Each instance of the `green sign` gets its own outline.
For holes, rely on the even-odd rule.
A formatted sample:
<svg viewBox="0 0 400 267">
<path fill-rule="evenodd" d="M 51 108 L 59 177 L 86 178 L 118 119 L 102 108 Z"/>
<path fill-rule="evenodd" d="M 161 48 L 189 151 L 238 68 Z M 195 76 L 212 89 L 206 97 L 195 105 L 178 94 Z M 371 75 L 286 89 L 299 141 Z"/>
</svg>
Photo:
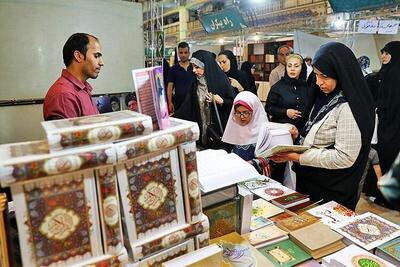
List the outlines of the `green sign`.
<svg viewBox="0 0 400 267">
<path fill-rule="evenodd" d="M 207 33 L 216 33 L 235 30 L 239 30 L 247 27 L 243 18 L 237 9 L 233 8 L 229 8 L 212 14 L 204 15 L 200 18 L 202 24 L 204 28 Z"/>
<path fill-rule="evenodd" d="M 385 6 L 392 6 L 400 4 L 400 0 L 351 0 L 353 1 L 345 0 L 329 0 L 329 2 L 334 12 L 349 12 L 363 10 L 373 8 L 377 8 Z"/>
</svg>

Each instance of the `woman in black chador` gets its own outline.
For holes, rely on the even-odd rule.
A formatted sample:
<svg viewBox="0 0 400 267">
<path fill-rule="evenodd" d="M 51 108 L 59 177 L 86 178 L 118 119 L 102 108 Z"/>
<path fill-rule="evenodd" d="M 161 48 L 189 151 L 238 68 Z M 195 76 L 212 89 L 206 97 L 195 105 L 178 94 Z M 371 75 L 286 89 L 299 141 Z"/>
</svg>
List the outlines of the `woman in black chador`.
<svg viewBox="0 0 400 267">
<path fill-rule="evenodd" d="M 207 127 L 211 125 L 217 133 L 219 133 L 222 138 L 223 131 L 228 119 L 235 95 L 234 90 L 231 86 L 227 77 L 222 71 L 218 65 L 210 52 L 203 50 L 198 50 L 192 54 L 191 62 L 193 66 L 193 71 L 196 77 L 190 92 L 179 109 L 175 112 L 174 117 L 180 118 L 197 122 L 200 129 L 200 144 L 204 147 L 208 147 Z M 213 103 L 215 101 L 222 125 L 223 128 L 221 133 L 218 125 L 216 113 Z"/>
<path fill-rule="evenodd" d="M 374 125 L 374 119 L 373 100 L 358 63 L 352 51 L 341 43 L 331 42 L 320 47 L 316 53 L 313 63 L 315 78 L 310 91 L 310 98 L 302 118 L 308 119 L 300 132 L 298 143 L 312 147 L 302 154 L 292 153 L 284 153 L 272 158 L 275 161 L 280 162 L 291 160 L 295 162 L 294 169 L 297 175 L 296 188 L 299 192 L 310 194 L 310 198 L 315 201 L 322 199 L 326 202 L 333 200 L 354 210 L 358 201 L 359 185 L 366 167 Z"/>
</svg>

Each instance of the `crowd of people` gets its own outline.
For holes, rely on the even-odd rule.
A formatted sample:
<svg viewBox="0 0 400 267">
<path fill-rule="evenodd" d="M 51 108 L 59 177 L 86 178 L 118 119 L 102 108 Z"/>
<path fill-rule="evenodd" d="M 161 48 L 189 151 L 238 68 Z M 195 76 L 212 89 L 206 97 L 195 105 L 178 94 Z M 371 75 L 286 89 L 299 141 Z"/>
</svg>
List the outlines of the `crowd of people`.
<svg viewBox="0 0 400 267">
<path fill-rule="evenodd" d="M 179 109 L 174 110 L 173 116 L 198 122 L 201 134 L 199 146 L 203 148 L 223 148 L 238 155 L 251 164 L 261 173 L 271 174 L 271 170 L 291 161 L 297 177 L 296 190 L 309 195 L 312 200 L 326 202 L 334 200 L 354 210 L 357 203 L 369 169 L 374 168 L 372 183 L 377 189 L 377 181 L 389 170 L 400 150 L 400 141 L 396 138 L 400 129 L 400 114 L 396 106 L 400 97 L 396 72 L 400 71 L 400 42 L 394 41 L 389 43 L 381 50 L 382 58 L 382 69 L 375 74 L 364 67 L 370 60 L 366 57 L 357 59 L 351 49 L 341 43 L 331 42 L 320 47 L 312 60 L 295 53 L 291 47 L 285 45 L 278 48 L 277 53 L 279 64 L 271 73 L 269 82 L 271 86 L 265 105 L 258 98 L 254 79 L 251 72 L 254 64 L 250 62 L 243 62 L 240 69 L 232 51 L 224 50 L 217 56 L 210 52 L 202 50 L 194 52 L 190 60 L 195 79 L 191 86 L 186 88 L 186 96 Z M 282 153 L 266 159 L 255 157 L 255 147 L 260 134 L 268 134 L 268 122 L 292 125 L 291 133 L 295 144 L 311 146 L 305 153 Z M 393 207 L 376 189 L 375 195 L 382 205 Z M 371 144 L 375 126 L 377 131 L 377 144 Z M 367 178 L 367 184 L 371 184 L 371 178 Z"/>
<path fill-rule="evenodd" d="M 368 70 L 369 61 L 367 57 L 356 58 L 351 49 L 341 43 L 331 42 L 320 47 L 315 53 L 313 60 L 294 53 L 292 48 L 286 45 L 277 48 L 279 64 L 269 75 L 270 91 L 264 106 L 258 97 L 253 75 L 254 63 L 242 62 L 240 70 L 236 58 L 232 51 L 224 50 L 218 56 L 209 51 L 199 50 L 190 55 L 190 46 L 184 42 L 180 43 L 177 50 L 180 61 L 170 68 L 167 77 L 167 99 L 170 115 L 198 123 L 200 131 L 199 148 L 222 148 L 236 154 L 251 164 L 261 173 L 274 177 L 274 169 L 278 169 L 287 162 L 292 162 L 297 176 L 296 191 L 310 195 L 311 200 L 327 202 L 333 200 L 354 210 L 365 180 L 367 192 L 384 205 L 398 209 L 400 201 L 399 165 L 400 139 L 400 112 L 398 108 L 400 101 L 400 41 L 393 41 L 386 44 L 381 51 L 382 66 L 376 74 Z M 62 72 L 60 77 L 50 88 L 44 100 L 43 111 L 45 120 L 59 119 L 98 114 L 98 109 L 91 99 L 92 86 L 86 80 L 96 78 L 104 65 L 99 39 L 91 34 L 76 33 L 69 38 L 62 49 L 66 68 Z M 268 140 L 270 123 L 286 124 L 294 143 L 311 147 L 303 153 L 281 153 L 268 158 L 256 157 L 255 152 L 258 140 Z"/>
</svg>

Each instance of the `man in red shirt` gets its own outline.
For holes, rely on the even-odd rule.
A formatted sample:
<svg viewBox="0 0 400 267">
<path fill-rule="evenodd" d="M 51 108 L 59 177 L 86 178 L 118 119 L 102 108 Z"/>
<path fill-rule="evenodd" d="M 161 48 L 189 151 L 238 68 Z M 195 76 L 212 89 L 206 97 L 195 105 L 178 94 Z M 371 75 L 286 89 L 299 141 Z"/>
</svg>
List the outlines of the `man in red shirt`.
<svg viewBox="0 0 400 267">
<path fill-rule="evenodd" d="M 69 37 L 63 48 L 63 58 L 66 69 L 63 69 L 61 75 L 49 89 L 44 100 L 43 111 L 44 120 L 49 120 L 78 117 L 82 116 L 98 114 L 99 113 L 96 106 L 93 102 L 91 97 L 92 87 L 87 81 L 88 78 L 96 79 L 99 73 L 101 68 L 104 64 L 103 62 L 100 44 L 97 38 L 91 35 L 84 33 L 75 33 Z"/>
</svg>

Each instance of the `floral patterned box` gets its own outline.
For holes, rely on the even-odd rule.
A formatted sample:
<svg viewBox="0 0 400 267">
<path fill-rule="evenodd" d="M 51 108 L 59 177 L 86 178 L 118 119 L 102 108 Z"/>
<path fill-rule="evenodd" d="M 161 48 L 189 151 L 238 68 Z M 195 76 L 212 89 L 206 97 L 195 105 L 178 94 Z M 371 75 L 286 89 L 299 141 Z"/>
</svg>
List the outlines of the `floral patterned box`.
<svg viewBox="0 0 400 267">
<path fill-rule="evenodd" d="M 22 259 L 23 266 L 33 266 L 68 265 L 103 255 L 102 243 L 96 193 L 96 186 L 93 171 L 83 171 L 70 174 L 66 174 L 15 185 L 11 187 L 16 209 L 16 215 Z"/>
<path fill-rule="evenodd" d="M 116 155 L 113 144 L 103 144 L 94 146 L 77 148 L 76 149 L 60 151 L 55 153 L 50 153 L 46 141 L 33 141 L 27 142 L 0 145 L 0 182 L 3 187 L 8 186 L 16 182 L 25 182 L 30 180 L 82 170 L 99 167 L 116 163 Z"/>
<path fill-rule="evenodd" d="M 195 141 L 199 138 L 199 131 L 198 124 L 193 122 L 178 119 L 174 118 L 170 118 L 170 127 L 165 130 L 160 131 L 156 131 L 148 135 L 121 142 L 115 143 L 116 146 L 118 162 L 122 162 L 134 158 L 152 153 L 160 153 L 183 143 Z"/>
<path fill-rule="evenodd" d="M 185 217 L 178 157 L 176 148 L 157 156 L 136 159 L 117 166 L 119 187 L 121 194 L 121 198 L 126 225 L 131 246 L 135 246 L 139 243 L 143 243 L 152 238 L 173 228 L 182 226 L 185 222 Z"/>
<path fill-rule="evenodd" d="M 74 118 L 50 121 L 45 121 L 41 123 L 46 133 L 50 150 L 53 151 L 93 144 L 100 144 L 147 134 L 153 131 L 151 117 L 138 113 L 126 110 L 122 111 L 108 113 Z"/>
</svg>

